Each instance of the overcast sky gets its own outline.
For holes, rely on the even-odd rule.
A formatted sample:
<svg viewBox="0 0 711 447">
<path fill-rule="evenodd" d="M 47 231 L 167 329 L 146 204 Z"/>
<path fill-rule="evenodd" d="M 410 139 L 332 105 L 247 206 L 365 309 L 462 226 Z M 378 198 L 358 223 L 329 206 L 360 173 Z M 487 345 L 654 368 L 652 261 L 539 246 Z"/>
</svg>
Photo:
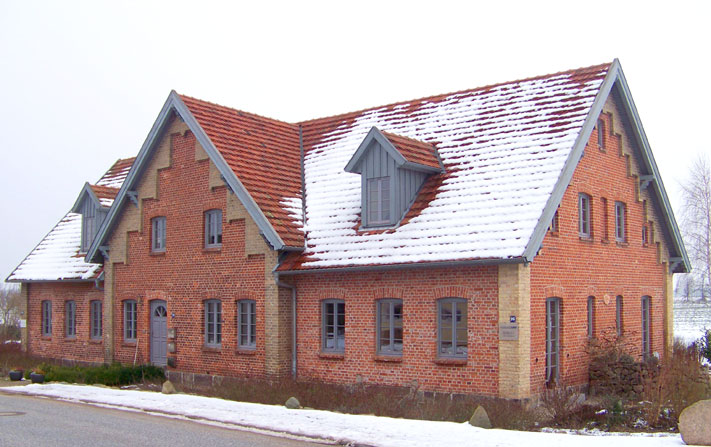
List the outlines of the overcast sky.
<svg viewBox="0 0 711 447">
<path fill-rule="evenodd" d="M 709 140 L 711 9 L 710 1 L 642 2 L 605 1 L 515 2 L 381 2 L 217 2 L 143 1 L 101 2 L 0 0 L 0 213 L 0 279 L 4 279 L 71 207 L 85 181 L 95 182 L 115 160 L 136 155 L 171 89 L 199 98 L 286 121 L 296 121 L 600 63 L 619 57 L 669 194 L 677 210 L 679 185 L 691 160 L 700 152 L 711 152 Z"/>
</svg>

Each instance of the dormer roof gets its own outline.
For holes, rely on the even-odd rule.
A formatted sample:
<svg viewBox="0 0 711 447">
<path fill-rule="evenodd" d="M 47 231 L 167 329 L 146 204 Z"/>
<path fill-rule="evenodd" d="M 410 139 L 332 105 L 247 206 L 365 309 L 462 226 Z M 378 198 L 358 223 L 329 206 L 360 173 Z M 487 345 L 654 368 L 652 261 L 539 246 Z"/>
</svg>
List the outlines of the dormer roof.
<svg viewBox="0 0 711 447">
<path fill-rule="evenodd" d="M 402 136 L 387 132 L 382 132 L 376 127 L 372 127 L 359 146 L 346 166 L 344 171 L 355 173 L 360 173 L 363 160 L 365 155 L 370 148 L 373 141 L 377 141 L 381 146 L 393 159 L 398 167 L 401 167 L 433 173 L 444 171 L 435 147 L 433 144 Z"/>
</svg>

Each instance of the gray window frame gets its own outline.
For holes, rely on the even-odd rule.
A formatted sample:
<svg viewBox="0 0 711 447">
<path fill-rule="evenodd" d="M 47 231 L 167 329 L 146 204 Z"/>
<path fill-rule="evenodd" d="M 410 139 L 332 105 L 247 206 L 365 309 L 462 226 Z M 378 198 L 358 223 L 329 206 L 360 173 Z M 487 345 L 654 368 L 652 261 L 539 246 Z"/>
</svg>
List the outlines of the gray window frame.
<svg viewBox="0 0 711 447">
<path fill-rule="evenodd" d="M 595 326 L 594 322 L 595 312 L 595 296 L 588 296 L 587 301 L 587 335 L 588 339 L 594 338 L 594 332 Z"/>
<path fill-rule="evenodd" d="M 622 295 L 617 295 L 615 304 L 616 308 L 616 331 L 617 337 L 621 337 L 624 333 L 623 318 L 624 304 L 623 300 L 624 300 Z"/>
<path fill-rule="evenodd" d="M 158 216 L 151 219 L 151 252 L 166 252 L 166 238 L 167 222 L 165 216 Z"/>
<path fill-rule="evenodd" d="M 387 299 L 380 299 L 376 301 L 376 351 L 378 355 L 398 356 L 402 356 L 404 342 L 403 299 L 385 298 Z M 395 311 L 396 305 L 400 307 L 399 315 L 400 323 L 400 343 L 398 348 L 396 335 L 397 325 L 395 319 Z M 382 336 L 383 330 L 383 323 L 385 323 L 388 333 L 387 340 L 387 344 L 384 344 L 384 340 Z M 384 307 L 387 307 L 387 316 L 383 315 Z M 385 316 L 388 320 L 387 322 L 383 321 Z"/>
<path fill-rule="evenodd" d="M 380 177 L 370 178 L 366 180 L 367 188 L 366 195 L 368 216 L 367 217 L 368 226 L 380 226 L 392 224 L 391 181 L 391 176 Z M 371 197 L 374 191 L 376 194 L 375 200 Z M 385 190 L 383 186 L 387 187 Z"/>
<path fill-rule="evenodd" d="M 584 193 L 579 193 L 578 202 L 579 233 L 579 237 L 584 238 L 592 238 L 591 206 L 591 195 Z"/>
<path fill-rule="evenodd" d="M 91 300 L 90 303 L 90 338 L 94 340 L 101 340 L 103 335 L 103 302 L 99 300 Z"/>
<path fill-rule="evenodd" d="M 237 301 L 238 315 L 238 345 L 239 349 L 252 350 L 256 349 L 256 301 L 252 299 L 243 299 Z"/>
<path fill-rule="evenodd" d="M 619 201 L 615 201 L 615 238 L 617 242 L 626 242 L 626 203 Z"/>
<path fill-rule="evenodd" d="M 123 303 L 123 335 L 124 341 L 135 342 L 137 338 L 137 300 L 124 300 Z"/>
<path fill-rule="evenodd" d="M 468 300 L 463 298 L 448 297 L 437 300 L 437 356 L 441 358 L 468 359 Z M 451 352 L 446 352 L 446 348 L 443 348 L 443 306 L 451 304 L 451 313 L 452 325 L 450 334 Z M 460 304 L 464 310 L 462 318 L 466 335 L 463 352 L 458 352 L 459 348 L 459 341 L 457 335 L 458 328 L 457 319 L 458 316 L 457 311 Z"/>
<path fill-rule="evenodd" d="M 49 337 L 52 335 L 52 300 L 42 300 L 42 336 Z"/>
<path fill-rule="evenodd" d="M 597 122 L 597 138 L 598 148 L 604 150 L 605 148 L 605 137 L 604 139 L 605 126 L 604 119 L 603 121 L 600 117 Z"/>
<path fill-rule="evenodd" d="M 560 379 L 561 359 L 561 342 L 560 338 L 562 323 L 562 300 L 557 297 L 546 298 L 546 309 L 545 316 L 546 320 L 545 327 L 545 378 L 547 384 L 555 383 Z M 555 315 L 555 322 L 552 320 Z"/>
<path fill-rule="evenodd" d="M 641 297 L 641 324 L 642 346 L 642 351 L 643 359 L 648 359 L 651 355 L 651 319 L 652 303 L 651 296 L 645 295 Z"/>
<path fill-rule="evenodd" d="M 77 307 L 76 305 L 76 301 L 72 300 L 68 300 L 64 302 L 65 320 L 65 338 L 76 338 L 76 311 Z"/>
<path fill-rule="evenodd" d="M 222 316 L 222 302 L 218 299 L 210 299 L 204 301 L 204 341 L 206 347 L 219 348 L 222 346 L 222 325 L 223 321 Z"/>
<path fill-rule="evenodd" d="M 205 248 L 218 248 L 222 246 L 222 218 L 223 216 L 222 209 L 211 209 L 204 212 L 204 244 Z"/>
<path fill-rule="evenodd" d="M 345 353 L 345 301 L 340 299 L 326 299 L 321 302 L 321 348 L 322 352 L 331 353 Z M 328 321 L 328 315 L 332 315 L 333 324 L 329 326 Z M 329 346 L 329 340 L 333 340 L 333 346 Z M 338 310 L 342 305 L 342 313 Z M 341 317 L 343 322 L 339 324 Z M 329 311 L 329 307 L 333 308 Z"/>
</svg>

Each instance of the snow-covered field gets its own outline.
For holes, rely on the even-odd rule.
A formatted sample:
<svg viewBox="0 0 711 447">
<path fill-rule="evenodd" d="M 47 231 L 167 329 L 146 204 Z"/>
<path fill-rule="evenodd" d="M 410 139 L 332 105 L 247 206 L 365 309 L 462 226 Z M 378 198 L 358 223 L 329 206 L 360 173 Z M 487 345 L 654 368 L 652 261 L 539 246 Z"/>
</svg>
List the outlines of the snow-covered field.
<svg viewBox="0 0 711 447">
<path fill-rule="evenodd" d="M 524 432 L 494 429 L 488 430 L 473 427 L 466 423 L 441 422 L 390 418 L 365 415 L 352 415 L 316 410 L 289 410 L 281 406 L 244 403 L 184 394 L 166 395 L 154 392 L 116 389 L 92 386 L 60 384 L 46 384 L 8 387 L 1 389 L 6 392 L 40 395 L 67 400 L 148 412 L 179 418 L 188 418 L 199 422 L 262 432 L 267 431 L 278 436 L 317 438 L 340 444 L 360 444 L 382 447 L 438 446 L 535 447 L 668 447 L 684 445 L 679 435 L 662 434 L 593 433 L 601 436 L 592 436 L 558 433 Z"/>
<path fill-rule="evenodd" d="M 711 301 L 676 299 L 674 303 L 674 336 L 684 341 L 684 343 L 690 344 L 699 339 L 704 334 L 704 328 L 711 329 Z"/>
</svg>

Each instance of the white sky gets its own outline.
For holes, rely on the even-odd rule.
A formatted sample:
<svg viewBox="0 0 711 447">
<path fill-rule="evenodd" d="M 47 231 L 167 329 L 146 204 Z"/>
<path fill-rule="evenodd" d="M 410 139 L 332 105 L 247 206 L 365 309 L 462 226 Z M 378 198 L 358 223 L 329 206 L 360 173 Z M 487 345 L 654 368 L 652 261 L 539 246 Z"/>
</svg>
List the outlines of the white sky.
<svg viewBox="0 0 711 447">
<path fill-rule="evenodd" d="M 676 208 L 679 183 L 695 154 L 711 151 L 705 132 L 708 122 L 711 28 L 711 1 L 486 2 L 333 2 L 231 2 L 195 1 L 55 2 L 0 0 L 0 280 L 5 278 L 73 204 L 85 181 L 95 182 L 116 159 L 136 155 L 170 90 L 286 121 L 296 121 L 611 61 L 619 57 L 668 191 Z"/>
</svg>

